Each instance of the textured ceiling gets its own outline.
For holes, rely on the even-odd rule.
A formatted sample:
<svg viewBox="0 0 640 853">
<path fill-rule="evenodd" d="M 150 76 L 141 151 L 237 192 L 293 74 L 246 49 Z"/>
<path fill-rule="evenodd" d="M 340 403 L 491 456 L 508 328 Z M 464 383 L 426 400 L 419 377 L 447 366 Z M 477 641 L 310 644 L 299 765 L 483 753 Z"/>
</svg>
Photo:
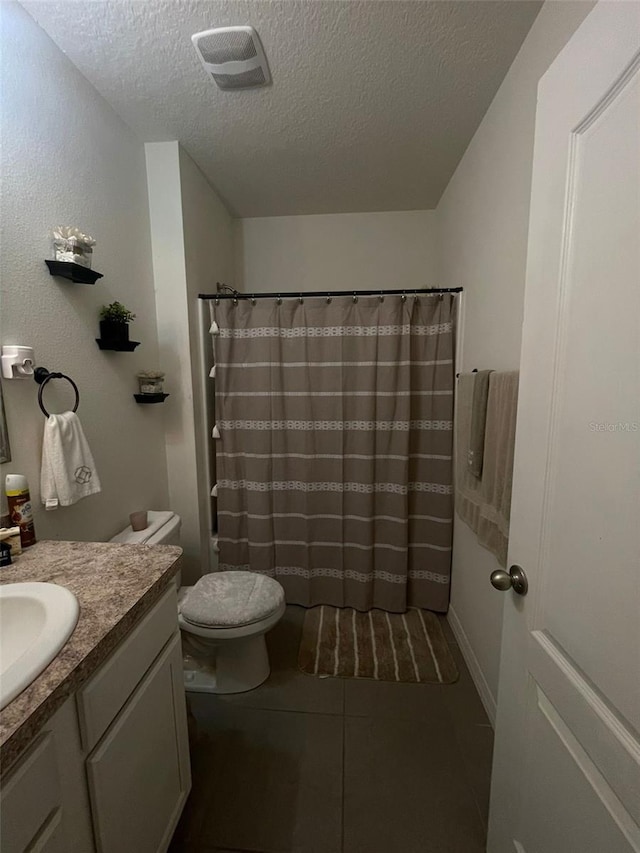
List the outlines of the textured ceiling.
<svg viewBox="0 0 640 853">
<path fill-rule="evenodd" d="M 179 140 L 224 199 L 232 213 L 241 217 L 360 211 L 426 209 L 434 208 L 542 4 L 525 0 L 448 0 L 444 2 L 389 0 L 44 0 L 22 0 L 24 6 L 143 141 Z M 191 34 L 211 27 L 251 23 L 259 32 L 269 61 L 274 83 L 269 88 L 235 92 L 221 92 L 204 72 L 190 41 Z"/>
</svg>

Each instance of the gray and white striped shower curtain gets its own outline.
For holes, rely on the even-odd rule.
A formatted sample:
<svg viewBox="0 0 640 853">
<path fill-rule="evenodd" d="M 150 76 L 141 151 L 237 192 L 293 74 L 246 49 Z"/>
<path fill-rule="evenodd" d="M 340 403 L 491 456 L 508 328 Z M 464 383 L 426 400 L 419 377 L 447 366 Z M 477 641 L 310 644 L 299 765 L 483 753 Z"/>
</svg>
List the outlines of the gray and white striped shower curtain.
<svg viewBox="0 0 640 853">
<path fill-rule="evenodd" d="M 216 453 L 220 566 L 224 570 L 250 570 L 274 576 L 283 584 L 289 602 L 309 606 L 321 604 L 403 612 L 408 605 L 442 611 L 448 607 L 452 532 L 452 437 L 456 299 L 452 294 L 411 296 L 340 298 L 270 299 L 211 302 L 216 391 Z"/>
</svg>

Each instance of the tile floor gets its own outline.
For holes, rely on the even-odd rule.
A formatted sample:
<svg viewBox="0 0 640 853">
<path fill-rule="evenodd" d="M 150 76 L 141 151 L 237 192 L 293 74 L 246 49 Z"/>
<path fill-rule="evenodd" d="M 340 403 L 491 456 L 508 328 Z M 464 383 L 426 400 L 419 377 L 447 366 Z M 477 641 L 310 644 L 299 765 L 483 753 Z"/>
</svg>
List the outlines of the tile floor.
<svg viewBox="0 0 640 853">
<path fill-rule="evenodd" d="M 304 608 L 289 606 L 282 622 L 267 636 L 272 666 L 271 678 L 257 690 L 233 696 L 188 694 L 189 707 L 195 720 L 192 759 L 193 789 L 168 853 L 411 853 L 480 853 L 484 850 L 493 734 L 482 705 L 446 620 L 442 623 L 460 671 L 460 680 L 454 685 L 418 685 L 311 677 L 298 671 L 296 662 Z"/>
</svg>

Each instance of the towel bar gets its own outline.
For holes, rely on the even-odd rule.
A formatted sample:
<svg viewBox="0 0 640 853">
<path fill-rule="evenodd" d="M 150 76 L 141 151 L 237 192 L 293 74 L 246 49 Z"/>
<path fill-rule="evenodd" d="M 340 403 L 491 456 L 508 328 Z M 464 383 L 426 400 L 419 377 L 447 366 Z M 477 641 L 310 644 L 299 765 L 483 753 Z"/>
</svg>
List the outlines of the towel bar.
<svg viewBox="0 0 640 853">
<path fill-rule="evenodd" d="M 74 390 L 76 398 L 72 411 L 77 412 L 80 397 L 78 388 L 75 382 L 68 376 L 60 372 L 51 372 L 43 367 L 37 367 L 34 371 L 34 379 L 40 386 L 38 393 L 38 402 L 40 409 L 47 418 L 51 415 L 47 411 L 43 403 L 42 398 L 44 388 L 51 379 L 65 379 L 70 383 Z"/>
</svg>

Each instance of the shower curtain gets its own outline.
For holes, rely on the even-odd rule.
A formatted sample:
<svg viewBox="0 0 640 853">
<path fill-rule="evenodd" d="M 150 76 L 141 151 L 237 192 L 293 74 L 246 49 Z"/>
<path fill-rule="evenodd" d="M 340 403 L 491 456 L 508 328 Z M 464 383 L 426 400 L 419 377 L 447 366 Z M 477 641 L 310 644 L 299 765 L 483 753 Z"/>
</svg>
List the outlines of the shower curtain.
<svg viewBox="0 0 640 853">
<path fill-rule="evenodd" d="M 456 297 L 450 294 L 412 296 L 304 298 L 211 301 L 216 391 L 216 456 L 220 566 L 221 570 L 251 570 L 278 578 L 289 602 L 309 606 L 320 604 L 402 612 L 410 605 L 440 611 L 448 609 L 452 531 L 452 438 Z"/>
</svg>

